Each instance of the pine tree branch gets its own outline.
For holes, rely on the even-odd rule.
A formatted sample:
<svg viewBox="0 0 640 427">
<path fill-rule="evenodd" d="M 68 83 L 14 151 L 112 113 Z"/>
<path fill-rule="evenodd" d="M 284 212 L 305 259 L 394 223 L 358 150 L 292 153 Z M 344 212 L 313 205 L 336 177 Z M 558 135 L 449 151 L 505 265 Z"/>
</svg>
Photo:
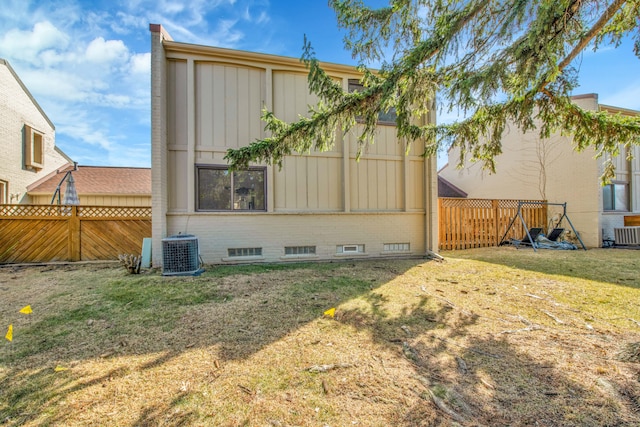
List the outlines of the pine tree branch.
<svg viewBox="0 0 640 427">
<path fill-rule="evenodd" d="M 271 112 L 264 112 L 263 119 L 271 136 L 236 150 L 228 150 L 225 158 L 232 168 L 246 168 L 251 161 L 281 164 L 285 156 L 298 152 L 331 149 L 338 130 L 347 132 L 358 122 L 358 158 L 365 143 L 373 139 L 377 125 L 378 112 L 395 106 L 397 112 L 396 127 L 398 140 L 406 143 L 423 138 L 426 142 L 425 156 L 434 154 L 444 139 L 461 148 L 461 153 L 482 161 L 493 171 L 495 167 L 494 159 L 501 151 L 502 134 L 507 124 L 512 123 L 524 132 L 535 127 L 534 117 L 541 120 L 540 134 L 543 139 L 556 130 L 573 133 L 578 149 L 593 145 L 599 155 L 615 153 L 620 144 L 640 144 L 640 118 L 618 119 L 611 115 L 584 111 L 570 101 L 569 94 L 576 81 L 569 66 L 591 42 L 601 40 L 604 34 L 613 33 L 618 37 L 638 26 L 628 15 L 638 0 L 606 0 L 610 4 L 587 30 L 596 0 L 560 0 L 549 2 L 474 0 L 461 2 L 435 1 L 425 18 L 410 15 L 429 1 L 392 0 L 389 7 L 376 10 L 368 8 L 360 0 L 332 0 L 340 23 L 353 34 L 352 53 L 376 58 L 382 44 L 394 40 L 400 59 L 381 69 L 376 76 L 362 67 L 364 88 L 361 93 L 345 93 L 342 86 L 325 73 L 306 39 L 303 60 L 309 69 L 309 88 L 322 99 L 320 103 L 309 111 L 310 116 L 290 124 L 280 121 Z M 443 94 L 451 106 L 454 102 L 465 111 L 475 110 L 471 117 L 453 125 L 416 125 L 416 118 L 428 113 L 437 87 L 443 84 Z M 461 41 L 469 42 L 462 58 L 450 62 Z M 420 22 L 434 26 L 428 29 L 416 27 Z M 496 97 L 506 95 L 506 101 L 494 102 Z M 422 39 L 423 31 L 429 35 Z"/>
<path fill-rule="evenodd" d="M 279 121 L 276 125 L 270 126 L 270 120 L 277 120 L 272 114 L 264 114 L 263 118 L 267 121 L 267 129 L 275 131 L 271 137 L 256 141 L 247 146 L 236 149 L 229 149 L 225 156 L 230 169 L 246 169 L 251 162 L 261 162 L 281 164 L 283 157 L 290 154 L 294 151 L 305 152 L 313 148 L 328 149 L 331 145 L 328 141 L 336 130 L 340 121 L 353 123 L 356 115 L 364 113 L 364 129 L 359 138 L 360 146 L 356 157 L 360 156 L 362 145 L 374 136 L 377 110 L 364 108 L 368 105 L 379 106 L 384 97 L 393 96 L 400 80 L 408 74 L 438 54 L 443 46 L 464 29 L 466 25 L 489 5 L 490 0 L 480 0 L 475 2 L 470 2 L 463 11 L 458 12 L 448 21 L 447 26 L 433 37 L 419 43 L 390 72 L 386 73 L 382 81 L 367 88 L 365 92 L 342 97 L 340 102 L 327 108 L 312 111 L 312 116 L 287 125 Z"/>
<path fill-rule="evenodd" d="M 558 69 L 561 71 L 567 67 L 586 47 L 600 32 L 616 13 L 626 2 L 626 0 L 615 0 L 607 9 L 585 35 L 564 60 L 558 64 Z"/>
</svg>

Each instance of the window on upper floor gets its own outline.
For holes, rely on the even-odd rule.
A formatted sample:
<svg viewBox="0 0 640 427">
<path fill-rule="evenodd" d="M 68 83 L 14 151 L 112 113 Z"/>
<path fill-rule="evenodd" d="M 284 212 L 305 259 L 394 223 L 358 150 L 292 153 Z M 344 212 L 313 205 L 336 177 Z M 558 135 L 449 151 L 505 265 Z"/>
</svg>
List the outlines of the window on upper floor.
<svg viewBox="0 0 640 427">
<path fill-rule="evenodd" d="M 196 211 L 266 211 L 266 167 L 253 167 L 247 170 L 231 172 L 224 166 L 197 165 L 197 192 Z"/>
<path fill-rule="evenodd" d="M 388 112 L 381 111 L 378 115 L 378 124 L 385 125 L 395 125 L 397 116 L 395 108 L 391 108 Z M 359 80 L 355 79 L 349 79 L 348 84 L 348 90 L 350 93 L 355 92 L 360 92 L 364 90 L 364 86 Z"/>
<path fill-rule="evenodd" d="M 44 135 L 26 124 L 24 127 L 24 149 L 25 167 L 39 170 L 44 167 Z"/>
<path fill-rule="evenodd" d="M 629 211 L 629 185 L 625 182 L 615 181 L 603 187 L 603 211 Z"/>
</svg>

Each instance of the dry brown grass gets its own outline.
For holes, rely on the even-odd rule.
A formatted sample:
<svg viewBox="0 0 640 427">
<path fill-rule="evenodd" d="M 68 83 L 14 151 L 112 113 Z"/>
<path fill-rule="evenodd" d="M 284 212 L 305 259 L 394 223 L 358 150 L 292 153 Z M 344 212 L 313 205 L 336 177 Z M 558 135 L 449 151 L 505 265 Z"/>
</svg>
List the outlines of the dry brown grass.
<svg viewBox="0 0 640 427">
<path fill-rule="evenodd" d="M 132 277 L 117 266 L 0 267 L 0 328 L 14 324 L 14 341 L 0 343 L 0 425 L 74 425 L 351 426 L 445 426 L 452 425 L 569 426 L 640 425 L 640 364 L 619 356 L 640 341 L 640 252 L 608 250 L 539 253 L 503 248 L 447 253 L 446 261 L 398 260 L 276 266 L 212 267 L 201 277 L 163 278 L 154 272 Z M 17 313 L 27 303 L 34 309 L 30 316 Z M 335 319 L 322 315 L 329 307 L 337 307 Z"/>
</svg>

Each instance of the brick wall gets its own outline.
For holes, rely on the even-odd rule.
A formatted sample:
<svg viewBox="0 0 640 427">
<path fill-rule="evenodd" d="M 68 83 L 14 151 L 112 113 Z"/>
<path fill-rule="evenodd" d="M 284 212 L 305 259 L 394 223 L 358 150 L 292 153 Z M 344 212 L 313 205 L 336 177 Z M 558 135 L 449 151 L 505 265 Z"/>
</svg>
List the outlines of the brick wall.
<svg viewBox="0 0 640 427">
<path fill-rule="evenodd" d="M 242 258 L 230 259 L 228 255 L 228 248 L 262 248 L 262 257 L 246 259 L 250 261 L 263 260 L 269 262 L 277 262 L 301 259 L 296 257 L 286 257 L 284 250 L 284 246 L 316 246 L 316 255 L 307 259 L 318 260 L 333 260 L 354 257 L 372 257 L 425 254 L 425 213 L 416 213 L 399 212 L 395 213 L 254 213 L 197 213 L 190 215 L 167 215 L 168 235 L 189 234 L 198 236 L 201 255 L 205 263 L 243 262 Z M 364 245 L 364 253 L 345 255 L 337 254 L 337 245 Z M 409 244 L 409 252 L 383 252 L 383 244 Z"/>
<path fill-rule="evenodd" d="M 37 105 L 8 63 L 0 59 L 0 149 L 2 153 L 2 160 L 0 164 L 0 180 L 8 182 L 7 203 L 28 203 L 26 192 L 27 186 L 68 163 L 68 159 L 55 149 L 55 128 Z M 43 135 L 44 147 L 44 167 L 39 170 L 25 168 L 24 155 L 24 140 L 23 133 L 26 124 Z"/>
</svg>

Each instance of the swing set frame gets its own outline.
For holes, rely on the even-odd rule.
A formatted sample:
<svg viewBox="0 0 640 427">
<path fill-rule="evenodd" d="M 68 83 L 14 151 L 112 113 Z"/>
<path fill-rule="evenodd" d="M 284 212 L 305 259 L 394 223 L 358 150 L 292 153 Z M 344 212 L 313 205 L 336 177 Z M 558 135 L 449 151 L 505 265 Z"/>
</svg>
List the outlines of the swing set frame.
<svg viewBox="0 0 640 427">
<path fill-rule="evenodd" d="M 503 245 L 506 241 L 506 237 L 515 223 L 515 221 L 519 218 L 522 224 L 529 242 L 536 252 L 539 246 L 532 237 L 529 230 L 530 230 L 522 214 L 522 207 L 526 205 L 547 206 L 561 206 L 563 210 L 561 217 L 553 224 L 553 228 L 560 224 L 565 217 L 567 221 L 583 249 L 586 251 L 587 249 L 568 216 L 566 210 L 567 203 L 557 203 L 538 201 L 518 201 L 518 205 L 517 212 L 511 220 L 503 236 L 502 236 L 499 246 Z"/>
</svg>

